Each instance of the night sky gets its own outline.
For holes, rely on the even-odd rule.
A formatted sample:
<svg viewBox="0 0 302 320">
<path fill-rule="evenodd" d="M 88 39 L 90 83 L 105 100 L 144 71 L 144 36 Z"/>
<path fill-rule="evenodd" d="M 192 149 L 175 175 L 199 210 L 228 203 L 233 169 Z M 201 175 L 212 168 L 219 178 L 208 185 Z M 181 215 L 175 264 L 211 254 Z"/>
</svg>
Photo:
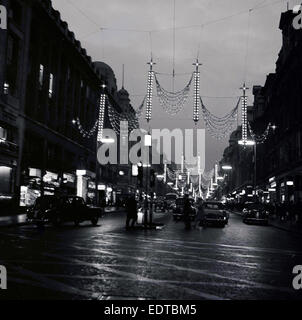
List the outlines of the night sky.
<svg viewBox="0 0 302 320">
<path fill-rule="evenodd" d="M 245 80 L 250 88 L 254 85 L 264 85 L 267 74 L 275 71 L 275 65 L 281 45 L 281 32 L 278 28 L 281 12 L 286 11 L 288 1 L 290 9 L 300 1 L 270 0 L 176 0 L 175 21 L 175 71 L 178 75 L 175 82 L 175 89 L 179 90 L 185 87 L 194 69 L 192 65 L 198 56 L 201 63 L 201 95 L 206 106 L 215 115 L 222 116 L 229 112 L 235 105 L 241 93 L 239 89 Z M 174 0 L 86 0 L 53 0 L 53 6 L 61 12 L 62 19 L 67 21 L 70 28 L 75 34 L 94 61 L 104 61 L 114 69 L 119 89 L 122 84 L 122 65 L 125 64 L 125 87 L 128 91 L 134 108 L 139 106 L 145 94 L 148 68 L 146 64 L 150 59 L 152 48 L 153 58 L 156 62 L 155 71 L 164 74 L 158 76 L 161 83 L 167 90 L 172 90 L 172 77 L 165 74 L 171 74 L 173 69 L 173 32 Z M 188 100 L 184 110 L 176 116 L 171 116 L 164 112 L 156 97 L 154 97 L 152 128 L 190 128 L 194 126 L 192 119 L 192 99 Z M 209 171 L 216 161 L 220 160 L 224 149 L 228 143 L 228 139 L 219 142 L 207 135 L 206 142 L 206 167 Z M 249 104 L 253 103 L 252 90 L 248 90 Z M 198 127 L 203 128 L 205 124 L 201 120 Z M 140 125 L 146 129 L 146 123 L 142 121 Z M 190 96 L 194 93 L 191 89 Z"/>
</svg>

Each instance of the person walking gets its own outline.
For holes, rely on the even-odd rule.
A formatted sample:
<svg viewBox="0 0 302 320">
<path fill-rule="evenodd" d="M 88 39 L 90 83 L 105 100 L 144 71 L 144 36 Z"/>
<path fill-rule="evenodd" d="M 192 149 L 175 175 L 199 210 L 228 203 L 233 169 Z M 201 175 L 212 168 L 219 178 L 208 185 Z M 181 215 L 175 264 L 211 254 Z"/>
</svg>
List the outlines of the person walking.
<svg viewBox="0 0 302 320">
<path fill-rule="evenodd" d="M 190 214 L 192 209 L 188 194 L 186 194 L 184 198 L 184 210 L 183 214 L 184 218 L 185 228 L 186 230 L 190 230 L 191 229 L 191 225 Z"/>
<path fill-rule="evenodd" d="M 126 202 L 126 210 L 127 214 L 126 223 L 126 229 L 134 228 L 134 226 L 137 220 L 137 202 L 134 196 L 132 196 L 128 198 Z"/>
<path fill-rule="evenodd" d="M 198 228 L 197 227 L 198 225 L 199 227 L 201 223 L 204 215 L 204 210 L 203 199 L 199 198 L 198 200 L 197 207 L 197 212 L 195 220 L 194 229 Z"/>
</svg>

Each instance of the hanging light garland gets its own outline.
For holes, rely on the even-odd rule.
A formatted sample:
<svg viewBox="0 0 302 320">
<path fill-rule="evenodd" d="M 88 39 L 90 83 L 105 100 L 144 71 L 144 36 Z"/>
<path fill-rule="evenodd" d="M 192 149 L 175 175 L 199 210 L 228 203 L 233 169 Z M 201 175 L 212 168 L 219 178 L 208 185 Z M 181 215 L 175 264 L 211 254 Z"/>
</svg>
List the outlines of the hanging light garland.
<svg viewBox="0 0 302 320">
<path fill-rule="evenodd" d="M 155 73 L 156 88 L 157 90 L 157 95 L 160 103 L 165 112 L 173 116 L 179 113 L 183 108 L 189 96 L 190 88 L 192 83 L 193 77 L 192 75 L 189 81 L 189 82 L 184 89 L 177 92 L 172 92 L 168 91 L 161 86 L 157 77 Z"/>
<path fill-rule="evenodd" d="M 251 125 L 249 121 L 248 123 L 248 127 L 250 134 L 252 138 L 255 142 L 260 144 L 264 143 L 267 139 L 271 128 L 272 128 L 272 124 L 270 122 L 268 125 L 266 129 L 262 135 L 256 135 L 253 131 L 251 127 Z"/>
<path fill-rule="evenodd" d="M 92 129 L 88 131 L 85 130 L 81 124 L 80 120 L 79 118 L 75 118 L 77 119 L 73 120 L 73 124 L 76 124 L 78 129 L 80 133 L 83 137 L 88 139 L 93 136 L 96 131 L 98 127 L 98 119 L 95 123 Z"/>
<path fill-rule="evenodd" d="M 237 104 L 233 110 L 228 114 L 223 117 L 218 117 L 212 114 L 205 106 L 203 102 L 201 97 L 200 96 L 201 107 L 204 120 L 207 129 L 211 136 L 219 140 L 226 138 L 233 129 L 237 119 L 238 115 L 238 111 L 239 107 L 240 99 L 238 100 Z"/>
<path fill-rule="evenodd" d="M 141 117 L 143 113 L 143 109 L 146 101 L 147 95 L 146 95 L 143 100 L 140 106 L 136 111 L 136 116 L 138 119 L 141 118 Z"/>
<path fill-rule="evenodd" d="M 119 135 L 120 133 L 120 124 L 123 120 L 128 122 L 128 129 L 129 133 L 135 129 L 139 129 L 139 124 L 136 113 L 134 112 L 128 112 L 118 113 L 114 107 L 108 102 L 108 114 L 110 123 L 114 131 Z"/>
</svg>

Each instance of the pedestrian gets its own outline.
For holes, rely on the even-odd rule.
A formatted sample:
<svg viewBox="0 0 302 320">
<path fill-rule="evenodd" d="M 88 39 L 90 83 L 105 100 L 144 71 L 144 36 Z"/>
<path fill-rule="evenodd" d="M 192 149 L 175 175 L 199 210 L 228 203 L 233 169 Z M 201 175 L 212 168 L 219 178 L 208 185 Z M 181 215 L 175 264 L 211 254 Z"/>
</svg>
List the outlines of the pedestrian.
<svg viewBox="0 0 302 320">
<path fill-rule="evenodd" d="M 189 199 L 189 195 L 187 193 L 184 198 L 184 210 L 183 214 L 184 218 L 185 228 L 186 230 L 190 230 L 191 228 L 191 221 L 190 214 L 192 210 L 191 204 Z"/>
<path fill-rule="evenodd" d="M 126 202 L 126 210 L 127 214 L 126 223 L 126 229 L 134 228 L 134 226 L 137 220 L 137 202 L 134 196 L 132 196 L 128 198 Z"/>
<path fill-rule="evenodd" d="M 197 213 L 195 219 L 194 229 L 196 229 L 202 222 L 204 214 L 204 208 L 203 199 L 199 198 L 197 204 Z"/>
</svg>

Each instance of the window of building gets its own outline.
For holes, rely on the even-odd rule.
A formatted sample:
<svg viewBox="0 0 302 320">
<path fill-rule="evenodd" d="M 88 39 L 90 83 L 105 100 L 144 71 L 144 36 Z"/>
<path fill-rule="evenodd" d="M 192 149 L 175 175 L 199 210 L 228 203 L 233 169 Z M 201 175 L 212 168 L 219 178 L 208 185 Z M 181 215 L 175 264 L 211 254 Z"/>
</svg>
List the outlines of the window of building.
<svg viewBox="0 0 302 320">
<path fill-rule="evenodd" d="M 7 139 L 7 130 L 4 128 L 0 126 L 0 142 L 2 141 L 6 141 Z"/>
<path fill-rule="evenodd" d="M 0 182 L 1 180 L 0 189 L 0 193 L 3 194 L 9 194 L 11 191 L 11 182 L 12 168 L 4 166 L 0 166 Z"/>
<path fill-rule="evenodd" d="M 39 80 L 40 88 L 44 87 L 43 86 L 44 74 L 44 67 L 41 63 L 40 65 L 39 72 Z"/>
<path fill-rule="evenodd" d="M 8 95 L 9 93 L 9 84 L 6 82 L 5 81 L 3 91 L 5 95 Z"/>
<path fill-rule="evenodd" d="M 53 96 L 54 80 L 54 76 L 51 72 L 50 74 L 49 81 L 49 98 L 52 98 Z"/>
</svg>

